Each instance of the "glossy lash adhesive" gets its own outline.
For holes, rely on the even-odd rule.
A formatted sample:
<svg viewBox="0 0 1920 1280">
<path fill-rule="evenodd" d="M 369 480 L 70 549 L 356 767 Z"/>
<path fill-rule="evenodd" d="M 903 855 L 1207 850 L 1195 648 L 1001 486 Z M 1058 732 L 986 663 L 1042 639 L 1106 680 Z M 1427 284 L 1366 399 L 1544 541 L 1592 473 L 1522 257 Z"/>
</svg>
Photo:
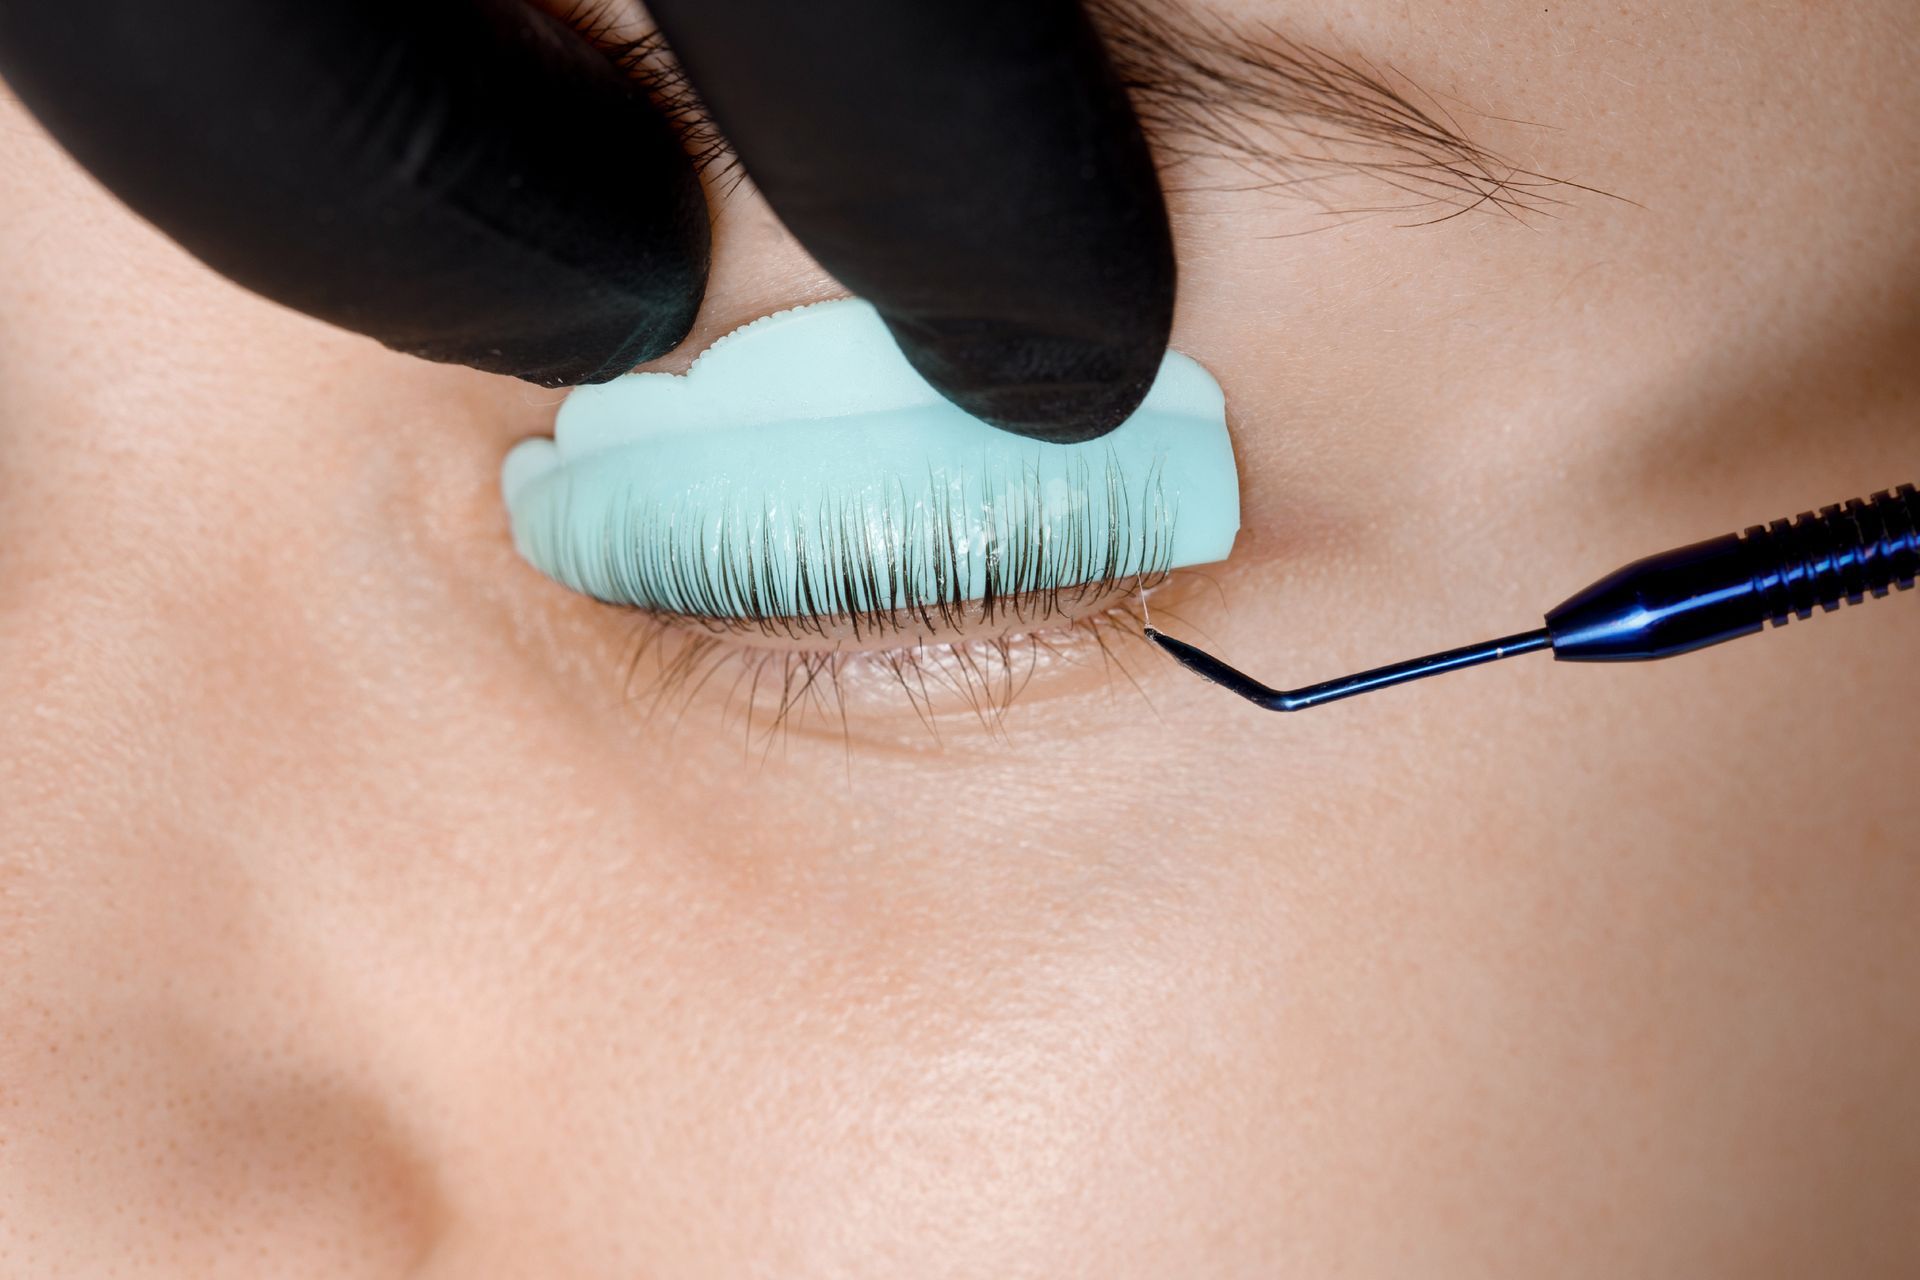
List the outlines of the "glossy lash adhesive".
<svg viewBox="0 0 1920 1280">
<path fill-rule="evenodd" d="M 1169 352 L 1142 407 L 1106 437 L 1070 446 L 1033 441 L 992 427 L 949 403 L 911 368 L 870 304 L 848 298 L 775 313 L 720 338 L 684 375 L 643 373 L 573 390 L 558 414 L 554 437 L 523 440 L 503 463 L 502 484 L 518 549 L 531 564 L 558 583 L 603 601 L 704 618 L 763 618 L 909 612 L 1097 582 L 1149 581 L 1168 570 L 1226 559 L 1240 524 L 1237 474 L 1218 383 L 1193 359 Z"/>
</svg>

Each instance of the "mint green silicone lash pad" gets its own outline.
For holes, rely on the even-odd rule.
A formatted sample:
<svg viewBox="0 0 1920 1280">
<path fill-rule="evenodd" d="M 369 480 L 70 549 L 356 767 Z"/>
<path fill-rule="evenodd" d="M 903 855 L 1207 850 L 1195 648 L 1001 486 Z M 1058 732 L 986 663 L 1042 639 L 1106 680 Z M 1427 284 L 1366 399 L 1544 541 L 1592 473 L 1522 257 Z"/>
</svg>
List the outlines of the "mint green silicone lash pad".
<svg viewBox="0 0 1920 1280">
<path fill-rule="evenodd" d="M 501 478 L 517 548 L 545 576 L 601 601 L 696 617 L 754 619 L 912 612 L 1099 583 L 1117 584 L 1227 558 L 1239 526 L 1238 483 L 1221 390 L 1204 368 L 1183 354 L 1167 353 L 1146 401 L 1125 423 L 1100 439 L 1071 446 L 1038 442 L 989 426 L 948 402 L 911 368 L 870 304 L 845 298 L 777 313 L 735 330 L 702 353 L 685 375 L 643 373 L 573 390 L 559 411 L 553 438 L 522 440 L 505 459 Z"/>
</svg>

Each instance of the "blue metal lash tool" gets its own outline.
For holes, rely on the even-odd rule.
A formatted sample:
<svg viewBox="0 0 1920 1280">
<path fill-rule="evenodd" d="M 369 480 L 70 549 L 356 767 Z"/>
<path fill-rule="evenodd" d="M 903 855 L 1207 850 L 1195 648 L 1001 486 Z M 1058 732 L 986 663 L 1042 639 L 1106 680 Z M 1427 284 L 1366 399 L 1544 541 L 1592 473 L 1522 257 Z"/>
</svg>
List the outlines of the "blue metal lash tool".
<svg viewBox="0 0 1920 1280">
<path fill-rule="evenodd" d="M 1302 710 L 1385 687 L 1525 653 L 1551 649 L 1556 659 L 1588 662 L 1649 660 L 1674 656 L 1761 631 L 1765 622 L 1784 627 L 1791 616 L 1809 619 L 1816 604 L 1826 611 L 1888 594 L 1889 588 L 1911 589 L 1920 570 L 1920 496 L 1911 484 L 1821 509 L 1647 557 L 1616 570 L 1547 612 L 1543 628 L 1439 653 L 1292 690 L 1274 690 L 1195 647 L 1147 626 L 1146 635 L 1191 671 L 1272 711 Z"/>
</svg>

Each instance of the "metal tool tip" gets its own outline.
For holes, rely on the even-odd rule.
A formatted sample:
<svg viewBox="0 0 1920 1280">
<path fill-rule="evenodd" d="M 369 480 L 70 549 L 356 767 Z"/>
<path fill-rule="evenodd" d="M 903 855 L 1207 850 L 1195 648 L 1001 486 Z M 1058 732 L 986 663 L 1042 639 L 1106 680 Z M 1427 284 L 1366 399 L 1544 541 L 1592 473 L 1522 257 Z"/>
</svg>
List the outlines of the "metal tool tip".
<svg viewBox="0 0 1920 1280">
<path fill-rule="evenodd" d="M 1146 637 L 1191 672 L 1210 682 L 1220 685 L 1244 697 L 1265 705 L 1274 694 L 1273 690 L 1198 648 L 1161 632 L 1149 625 L 1143 627 Z"/>
<path fill-rule="evenodd" d="M 1192 645 L 1166 635 L 1149 626 L 1143 628 L 1147 637 L 1192 673 L 1273 711 L 1295 711 L 1444 672 L 1516 655 L 1550 648 L 1553 640 L 1546 628 L 1439 653 L 1294 690 L 1275 690 Z"/>
</svg>

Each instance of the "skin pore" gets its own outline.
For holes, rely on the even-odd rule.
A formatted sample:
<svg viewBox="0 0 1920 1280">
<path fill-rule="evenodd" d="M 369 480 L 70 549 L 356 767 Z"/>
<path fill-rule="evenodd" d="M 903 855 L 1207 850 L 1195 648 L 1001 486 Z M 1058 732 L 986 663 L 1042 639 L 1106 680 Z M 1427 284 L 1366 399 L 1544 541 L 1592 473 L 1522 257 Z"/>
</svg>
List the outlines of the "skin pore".
<svg viewBox="0 0 1920 1280">
<path fill-rule="evenodd" d="M 876 683 L 848 709 L 766 734 L 721 675 L 653 703 L 665 649 L 636 654 L 636 619 L 560 590 L 514 556 L 496 483 L 508 447 L 549 429 L 559 393 L 399 356 L 227 285 L 115 205 L 9 100 L 0 103 L 0 1001 L 0 1272 L 10 1275 L 608 1277 L 754 1276 L 1901 1275 L 1920 1267 L 1910 1193 L 1920 1172 L 1920 884 L 1906 767 L 1919 745 L 1914 597 L 1900 596 L 1663 665 L 1588 669 L 1531 657 L 1284 718 L 1203 685 L 1125 634 L 1052 654 L 997 716 L 957 699 L 932 718 Z M 1283 686 L 1523 628 L 1584 583 L 1634 556 L 1920 477 L 1920 132 L 1913 5 L 1389 3 L 1243 3 L 1215 10 L 1399 72 L 1517 171 L 1566 179 L 1513 217 L 1341 171 L 1299 188 L 1203 146 L 1167 172 L 1182 274 L 1175 342 L 1220 377 L 1242 472 L 1243 529 L 1232 561 L 1166 589 L 1182 635 Z M 715 278 L 693 337 L 662 369 L 758 314 L 839 294 L 743 184 L 715 181 Z"/>
</svg>

